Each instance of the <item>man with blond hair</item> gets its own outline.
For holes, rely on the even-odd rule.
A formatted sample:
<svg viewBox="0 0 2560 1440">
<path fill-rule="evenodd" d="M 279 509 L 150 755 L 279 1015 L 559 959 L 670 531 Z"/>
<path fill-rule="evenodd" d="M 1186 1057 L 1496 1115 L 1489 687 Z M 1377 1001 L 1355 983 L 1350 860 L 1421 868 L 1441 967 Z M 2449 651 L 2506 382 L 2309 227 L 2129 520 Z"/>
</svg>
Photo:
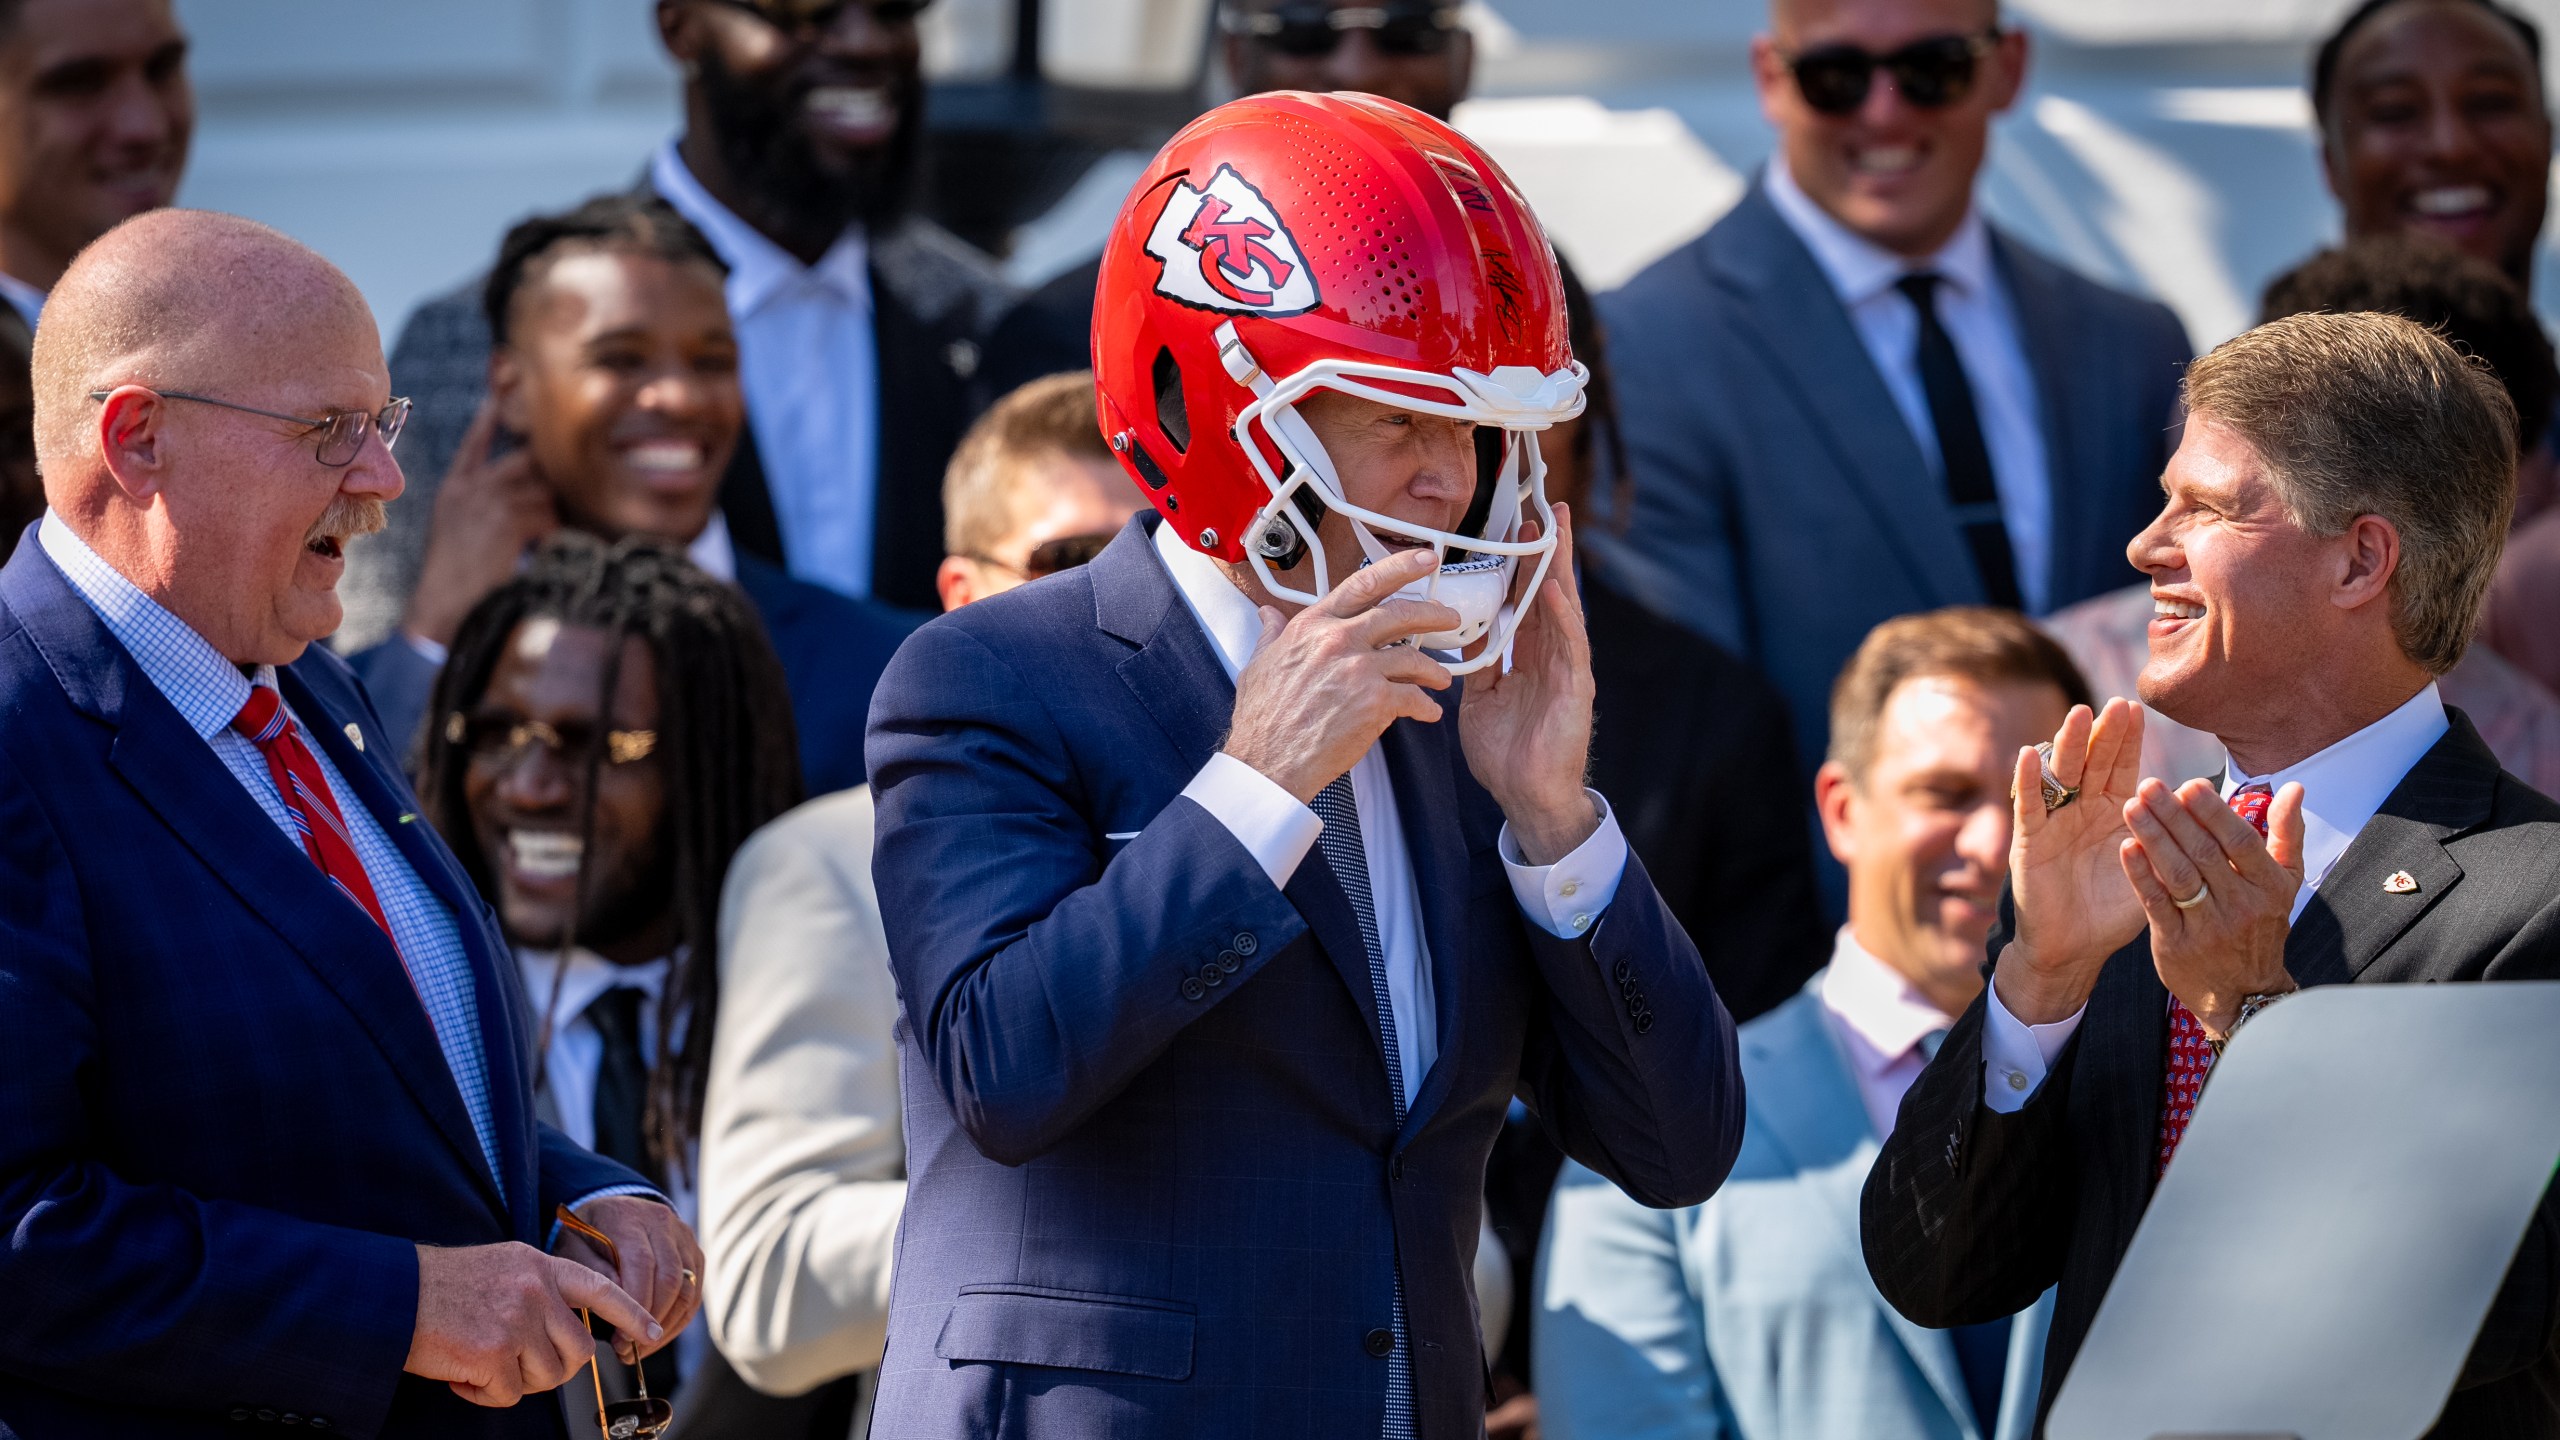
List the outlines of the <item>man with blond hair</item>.
<svg viewBox="0 0 2560 1440">
<path fill-rule="evenodd" d="M 2163 480 L 2167 504 L 2127 548 L 2156 600 L 2140 696 L 2160 713 L 2218 738 L 2227 759 L 2220 782 L 2139 780 L 2143 706 L 2075 707 L 2055 736 L 2048 772 L 2032 748 L 2014 753 L 2016 800 L 2005 922 L 1989 939 L 1994 975 L 1912 1087 L 1864 1191 L 1861 1226 L 1868 1266 L 1886 1299 L 1921 1325 L 1965 1325 L 2013 1311 L 2058 1284 L 2039 1417 L 2049 1409 L 2226 1041 L 2255 1015 L 2306 985 L 2560 978 L 2560 807 L 2503 771 L 2472 725 L 2437 689 L 2469 643 L 2512 504 L 2516 457 L 2514 409 L 2494 377 L 2428 330 L 2395 315 L 2309 313 L 2259 326 L 2194 363 L 2183 386 L 2191 418 Z M 2560 1206 L 2545 1196 L 2432 1435 L 2505 1439 L 2560 1436 Z"/>
<path fill-rule="evenodd" d="M 699 1249 L 640 1177 L 535 1123 L 525 1062 L 531 1033 L 506 944 L 394 765 L 396 751 L 345 666 L 313 643 L 336 628 L 346 541 L 376 529 L 403 479 L 389 452 L 403 422 L 366 304 L 345 276 L 304 247 L 247 220 L 163 210 L 123 223 L 81 254 L 53 291 L 34 355 L 37 450 L 50 510 L 0 573 L 0 1112 L 0 1431 L 29 1440 L 235 1435 L 243 1421 L 378 1436 L 558 1437 L 562 1414 L 547 1395 L 595 1354 L 581 1310 L 612 1323 L 627 1359 L 673 1336 L 699 1306 Z M 619 1260 L 544 1254 L 566 1209 L 611 1238 Z"/>
<path fill-rule="evenodd" d="M 1061 372 L 1026 383 L 996 403 L 964 436 L 946 470 L 943 486 L 946 555 L 936 574 L 936 586 L 945 611 L 1088 561 L 1148 502 L 1121 469 L 1101 437 L 1091 371 Z"/>
</svg>

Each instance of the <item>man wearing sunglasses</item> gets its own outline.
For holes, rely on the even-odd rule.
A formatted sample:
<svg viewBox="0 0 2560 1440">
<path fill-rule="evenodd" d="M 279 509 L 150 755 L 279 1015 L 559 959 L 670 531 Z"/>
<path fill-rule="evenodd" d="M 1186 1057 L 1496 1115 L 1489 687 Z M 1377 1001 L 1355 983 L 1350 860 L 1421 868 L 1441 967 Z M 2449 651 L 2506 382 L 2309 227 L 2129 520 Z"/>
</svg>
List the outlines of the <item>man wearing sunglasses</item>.
<svg viewBox="0 0 2560 1440">
<path fill-rule="evenodd" d="M 531 1028 L 503 938 L 396 767 L 394 748 L 345 665 L 312 643 L 336 629 L 346 542 L 375 529 L 403 481 L 390 452 L 407 407 L 392 395 L 369 310 L 346 277 L 298 243 L 236 217 L 165 209 L 124 223 L 85 251 L 54 288 L 34 354 L 37 450 L 50 509 L 0 574 L 0 1154 L 0 1433 L 19 1437 L 228 1436 L 245 1421 L 383 1436 L 558 1437 L 557 1406 L 516 1402 L 565 1381 L 593 1353 L 581 1309 L 610 1322 L 627 1357 L 672 1339 L 699 1306 L 700 1253 L 687 1229 L 642 1178 L 537 1123 L 523 1059 Z M 546 1250 L 563 1204 L 613 1239 L 612 1277 Z"/>
<path fill-rule="evenodd" d="M 1079 370 L 1043 377 L 1005 396 L 972 426 L 945 475 L 946 555 L 936 577 L 943 609 L 949 610 L 1090 561 L 1147 501 L 1120 468 L 1101 438 L 1091 372 Z"/>
<path fill-rule="evenodd" d="M 944 463 L 983 397 L 976 384 L 982 329 L 1009 299 L 984 256 L 906 208 L 922 137 L 917 0 L 658 0 L 660 39 L 684 75 L 683 132 L 649 159 L 637 190 L 664 199 L 704 234 L 729 270 L 725 296 L 736 330 L 748 423 L 721 482 L 722 511 L 738 549 L 836 591 L 918 611 L 932 608 L 941 525 L 937 492 Z M 391 369 L 422 411 L 410 467 L 419 483 L 409 502 L 393 507 L 389 535 L 358 557 L 346 644 L 362 646 L 388 636 L 420 574 L 433 492 L 486 392 L 490 340 L 476 280 L 420 308 L 402 332 Z"/>
<path fill-rule="evenodd" d="M 2127 581 L 2122 545 L 2155 507 L 2186 338 L 2171 312 L 2068 272 L 1984 223 L 1973 196 L 1993 117 L 2011 105 L 2023 80 L 2029 45 L 1988 0 L 1775 0 L 1752 59 L 1762 107 L 1779 134 L 1775 153 L 1744 199 L 1717 225 L 1604 301 L 1636 484 L 1630 524 L 1592 539 L 1633 597 L 1762 665 L 1789 702 L 1803 757 L 1826 754 L 1828 686 L 1866 633 L 1885 618 L 1955 604 L 1993 603 L 2037 615 Z"/>
</svg>

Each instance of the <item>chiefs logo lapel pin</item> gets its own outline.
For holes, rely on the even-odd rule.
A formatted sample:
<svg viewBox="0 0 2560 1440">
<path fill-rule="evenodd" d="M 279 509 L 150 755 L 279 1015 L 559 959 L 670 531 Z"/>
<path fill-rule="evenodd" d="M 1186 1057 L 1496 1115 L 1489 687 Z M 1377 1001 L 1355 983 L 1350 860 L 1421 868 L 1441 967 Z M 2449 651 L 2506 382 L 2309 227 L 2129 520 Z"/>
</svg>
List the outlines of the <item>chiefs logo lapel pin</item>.
<svg viewBox="0 0 2560 1440">
<path fill-rule="evenodd" d="M 2382 882 L 2382 888 L 2385 893 L 2396 895 L 2412 894 L 2418 891 L 2419 885 L 2415 878 L 2406 871 L 2395 871 Z"/>
</svg>

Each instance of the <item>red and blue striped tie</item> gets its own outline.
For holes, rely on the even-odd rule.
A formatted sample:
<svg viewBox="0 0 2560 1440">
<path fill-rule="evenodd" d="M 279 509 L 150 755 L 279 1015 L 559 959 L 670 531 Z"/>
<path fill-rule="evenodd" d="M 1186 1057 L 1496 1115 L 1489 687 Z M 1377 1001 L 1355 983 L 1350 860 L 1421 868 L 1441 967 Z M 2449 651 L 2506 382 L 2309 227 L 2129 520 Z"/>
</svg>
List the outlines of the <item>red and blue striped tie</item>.
<svg viewBox="0 0 2560 1440">
<path fill-rule="evenodd" d="M 265 758 L 296 832 L 310 858 L 340 891 L 390 937 L 392 932 L 326 779 L 274 689 L 256 685 L 231 727 L 256 745 Z"/>
</svg>

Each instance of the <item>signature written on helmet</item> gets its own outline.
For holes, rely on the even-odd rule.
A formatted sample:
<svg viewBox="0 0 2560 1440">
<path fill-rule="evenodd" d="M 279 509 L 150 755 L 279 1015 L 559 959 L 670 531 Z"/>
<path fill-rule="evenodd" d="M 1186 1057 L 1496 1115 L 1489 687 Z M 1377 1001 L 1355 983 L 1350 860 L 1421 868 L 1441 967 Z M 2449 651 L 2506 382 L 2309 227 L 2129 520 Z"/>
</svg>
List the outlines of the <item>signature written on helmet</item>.
<svg viewBox="0 0 2560 1440">
<path fill-rule="evenodd" d="M 1315 280 L 1301 249 L 1268 200 L 1229 165 L 1221 165 L 1204 189 L 1176 180 L 1148 236 L 1144 249 L 1162 263 L 1157 292 L 1187 305 L 1220 312 L 1274 316 L 1301 314 L 1320 303 Z"/>
</svg>

